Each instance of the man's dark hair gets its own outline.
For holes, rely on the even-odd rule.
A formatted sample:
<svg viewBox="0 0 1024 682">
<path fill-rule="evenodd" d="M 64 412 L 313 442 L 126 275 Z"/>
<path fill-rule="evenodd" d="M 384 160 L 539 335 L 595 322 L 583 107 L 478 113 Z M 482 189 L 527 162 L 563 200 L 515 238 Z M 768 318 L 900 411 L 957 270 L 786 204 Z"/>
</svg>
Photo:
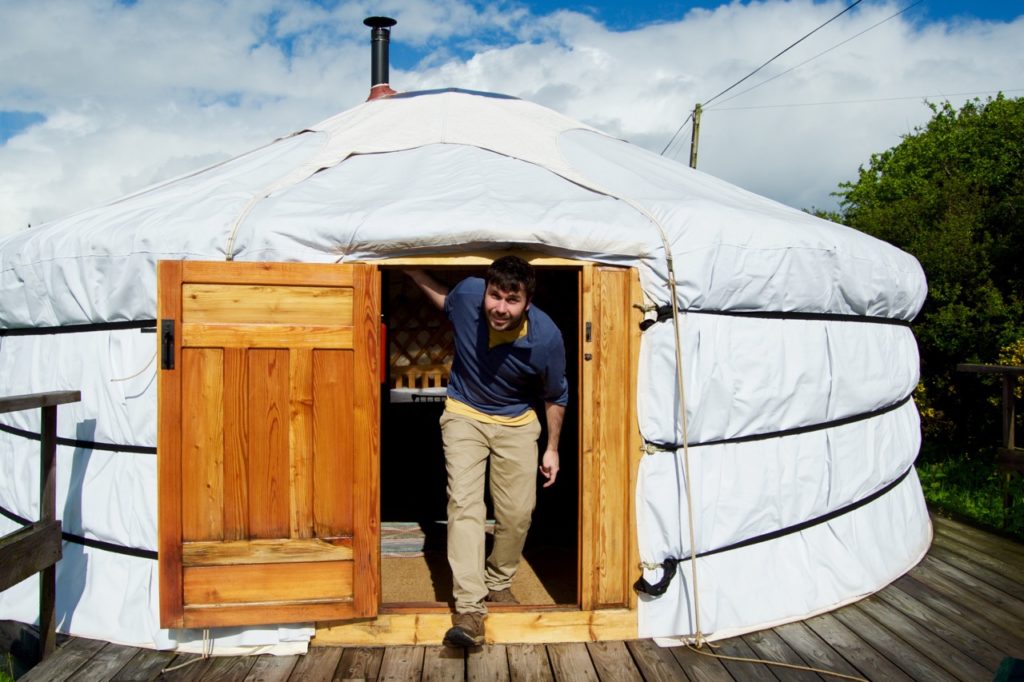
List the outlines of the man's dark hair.
<svg viewBox="0 0 1024 682">
<path fill-rule="evenodd" d="M 536 286 L 536 280 L 533 267 L 521 257 L 509 255 L 496 259 L 488 268 L 485 279 L 487 285 L 493 284 L 502 291 L 511 292 L 522 290 L 528 303 L 532 300 Z"/>
</svg>

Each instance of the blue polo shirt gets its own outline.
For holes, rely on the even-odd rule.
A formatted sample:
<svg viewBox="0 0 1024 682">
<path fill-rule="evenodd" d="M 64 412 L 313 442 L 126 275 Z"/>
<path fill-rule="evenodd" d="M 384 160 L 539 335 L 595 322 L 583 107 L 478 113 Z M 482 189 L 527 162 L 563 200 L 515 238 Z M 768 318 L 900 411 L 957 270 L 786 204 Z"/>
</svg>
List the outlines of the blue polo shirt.
<svg viewBox="0 0 1024 682">
<path fill-rule="evenodd" d="M 472 277 L 463 280 L 449 291 L 445 299 L 445 311 L 454 328 L 455 354 L 447 391 L 448 396 L 486 414 L 514 417 L 524 413 L 540 400 L 566 406 L 568 401 L 568 385 L 565 375 L 565 351 L 561 332 L 548 315 L 532 304 L 527 311 L 527 335 L 512 342 L 489 348 L 489 325 L 483 311 L 483 303 L 486 286 L 482 278 Z"/>
</svg>

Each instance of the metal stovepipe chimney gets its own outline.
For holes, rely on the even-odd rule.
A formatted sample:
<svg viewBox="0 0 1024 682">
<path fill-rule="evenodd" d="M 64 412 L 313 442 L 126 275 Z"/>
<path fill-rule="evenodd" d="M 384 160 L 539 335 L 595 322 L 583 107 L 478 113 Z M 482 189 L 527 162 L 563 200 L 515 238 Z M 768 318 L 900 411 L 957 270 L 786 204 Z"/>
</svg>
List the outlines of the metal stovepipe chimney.
<svg viewBox="0 0 1024 682">
<path fill-rule="evenodd" d="M 368 101 L 397 93 L 389 87 L 389 54 L 390 28 L 396 24 L 396 20 L 388 17 L 378 17 L 374 16 L 365 19 L 363 24 L 371 28 L 371 44 L 372 48 L 371 67 L 371 88 Z"/>
</svg>

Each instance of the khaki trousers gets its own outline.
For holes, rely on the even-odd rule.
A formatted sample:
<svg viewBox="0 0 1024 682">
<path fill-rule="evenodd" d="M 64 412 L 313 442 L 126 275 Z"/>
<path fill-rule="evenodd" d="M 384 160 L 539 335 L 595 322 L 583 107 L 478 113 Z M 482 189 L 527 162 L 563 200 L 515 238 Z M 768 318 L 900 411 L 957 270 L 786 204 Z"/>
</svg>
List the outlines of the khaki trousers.
<svg viewBox="0 0 1024 682">
<path fill-rule="evenodd" d="M 542 429 L 538 420 L 522 426 L 509 426 L 481 422 L 445 411 L 440 419 L 447 471 L 448 560 L 452 571 L 455 608 L 457 613 L 487 613 L 483 600 L 489 590 L 508 590 L 518 566 L 535 504 L 538 460 L 537 441 Z M 488 460 L 491 466 L 490 487 L 496 521 L 492 551 L 485 561 L 485 518 L 484 485 Z"/>
</svg>

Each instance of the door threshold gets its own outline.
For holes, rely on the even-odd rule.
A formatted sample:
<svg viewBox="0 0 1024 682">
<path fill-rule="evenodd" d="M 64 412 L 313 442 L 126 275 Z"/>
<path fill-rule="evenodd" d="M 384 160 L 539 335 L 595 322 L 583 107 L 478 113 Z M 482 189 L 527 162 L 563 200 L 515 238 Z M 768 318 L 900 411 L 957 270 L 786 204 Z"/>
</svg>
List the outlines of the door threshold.
<svg viewBox="0 0 1024 682">
<path fill-rule="evenodd" d="M 392 614 L 430 614 L 439 613 L 450 614 L 453 610 L 451 605 L 443 602 L 399 602 L 382 604 L 379 613 L 383 615 Z M 487 604 L 489 613 L 502 612 L 533 612 L 580 611 L 579 604 L 543 604 L 539 605 L 523 604 L 504 605 L 494 604 Z"/>
<path fill-rule="evenodd" d="M 637 611 L 624 608 L 587 611 L 575 609 L 564 610 L 527 608 L 521 611 L 490 612 L 485 622 L 485 643 L 490 644 L 579 642 L 637 639 Z M 383 613 L 374 618 L 364 619 L 354 622 L 318 622 L 311 646 L 362 646 L 439 645 L 451 624 L 450 611 L 439 612 Z"/>
</svg>

